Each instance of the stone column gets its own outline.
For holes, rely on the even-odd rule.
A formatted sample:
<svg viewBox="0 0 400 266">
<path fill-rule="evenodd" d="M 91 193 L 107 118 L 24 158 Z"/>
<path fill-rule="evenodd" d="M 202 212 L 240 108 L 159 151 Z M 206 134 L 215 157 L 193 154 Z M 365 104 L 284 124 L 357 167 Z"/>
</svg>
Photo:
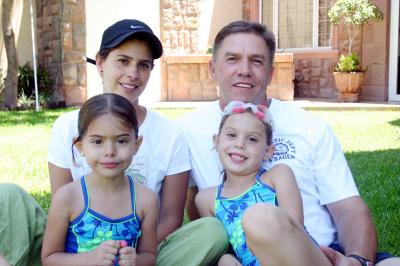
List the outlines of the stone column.
<svg viewBox="0 0 400 266">
<path fill-rule="evenodd" d="M 85 57 L 86 53 L 85 10 L 85 1 L 65 0 L 37 0 L 36 4 L 37 8 L 37 25 L 38 47 L 38 55 L 39 65 L 48 71 L 50 79 L 53 81 L 54 96 L 58 102 L 64 102 L 68 106 L 78 105 L 82 103 L 86 100 L 86 66 Z"/>
</svg>

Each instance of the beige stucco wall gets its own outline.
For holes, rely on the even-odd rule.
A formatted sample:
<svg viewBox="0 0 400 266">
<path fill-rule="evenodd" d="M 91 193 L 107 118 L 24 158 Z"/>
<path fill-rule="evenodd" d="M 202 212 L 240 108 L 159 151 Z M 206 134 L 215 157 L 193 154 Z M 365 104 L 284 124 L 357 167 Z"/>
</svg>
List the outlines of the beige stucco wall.
<svg viewBox="0 0 400 266">
<path fill-rule="evenodd" d="M 29 5 L 29 0 L 14 0 L 14 6 L 13 10 L 14 14 L 13 19 L 13 26 L 16 43 L 16 46 L 18 55 L 19 65 L 22 65 L 29 61 L 32 63 L 32 52 L 31 25 Z M 5 73 L 7 66 L 6 52 L 5 52 L 3 36 L 2 25 L 2 21 L 0 18 L 0 70 Z M 0 14 L 2 14 L 2 0 L 0 0 Z M 35 13 L 36 8 L 33 6 L 34 17 L 36 16 Z M 34 6 L 35 2 L 36 1 L 32 1 Z"/>
</svg>

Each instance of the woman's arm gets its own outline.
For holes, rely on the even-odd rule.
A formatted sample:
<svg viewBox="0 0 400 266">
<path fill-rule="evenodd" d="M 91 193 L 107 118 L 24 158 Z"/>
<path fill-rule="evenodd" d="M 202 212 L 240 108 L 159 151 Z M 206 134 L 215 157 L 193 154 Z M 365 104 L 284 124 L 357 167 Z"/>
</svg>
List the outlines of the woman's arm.
<svg viewBox="0 0 400 266">
<path fill-rule="evenodd" d="M 188 181 L 189 171 L 185 171 L 177 174 L 166 176 L 162 184 L 160 200 L 159 223 L 157 227 L 157 237 L 158 243 L 162 242 L 166 237 L 177 229 L 182 225 L 186 195 L 188 185 Z"/>
<path fill-rule="evenodd" d="M 269 170 L 267 173 L 268 178 L 271 182 L 276 192 L 279 207 L 285 210 L 297 221 L 302 225 L 304 220 L 302 199 L 299 188 L 296 181 L 293 171 L 286 165 L 282 164 L 278 164 Z"/>
<path fill-rule="evenodd" d="M 141 209 L 142 216 L 141 231 L 142 233 L 137 246 L 137 252 L 136 265 L 155 265 L 156 261 L 157 245 L 157 233 L 156 233 L 159 209 L 157 195 L 152 191 L 143 187 L 137 190 L 139 191 L 137 204 L 143 205 L 141 206 L 136 206 Z M 124 252 L 121 248 L 121 253 Z M 121 259 L 124 256 L 121 254 Z"/>
<path fill-rule="evenodd" d="M 70 169 L 62 168 L 55 165 L 49 162 L 48 163 L 48 168 L 49 172 L 51 189 L 51 193 L 52 197 L 53 197 L 58 189 L 64 185 L 69 183 L 73 181 L 72 175 Z"/>
</svg>

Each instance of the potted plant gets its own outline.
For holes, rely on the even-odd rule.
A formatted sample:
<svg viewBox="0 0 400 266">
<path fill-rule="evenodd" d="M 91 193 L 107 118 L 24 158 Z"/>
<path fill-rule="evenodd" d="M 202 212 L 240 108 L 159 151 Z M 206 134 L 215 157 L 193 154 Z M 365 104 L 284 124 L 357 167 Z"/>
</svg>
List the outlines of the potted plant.
<svg viewBox="0 0 400 266">
<path fill-rule="evenodd" d="M 378 21 L 383 19 L 383 12 L 368 0 L 338 0 L 330 9 L 328 12 L 328 16 L 332 25 L 343 24 L 346 28 L 349 40 L 347 55 L 341 55 L 335 69 L 334 76 L 336 85 L 341 95 L 347 95 L 350 97 L 347 97 L 350 101 L 358 101 L 358 96 L 367 67 L 361 64 L 359 56 L 351 50 L 353 42 L 359 34 L 363 25 L 372 21 Z M 339 100 L 346 100 L 346 97 L 339 96 Z"/>
</svg>

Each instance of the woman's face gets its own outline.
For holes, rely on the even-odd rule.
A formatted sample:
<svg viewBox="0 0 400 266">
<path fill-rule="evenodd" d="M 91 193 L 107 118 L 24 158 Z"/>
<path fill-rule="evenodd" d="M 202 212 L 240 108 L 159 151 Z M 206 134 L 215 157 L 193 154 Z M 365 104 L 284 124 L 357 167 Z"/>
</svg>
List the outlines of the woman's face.
<svg viewBox="0 0 400 266">
<path fill-rule="evenodd" d="M 145 41 L 135 39 L 131 39 L 124 42 L 112 50 L 105 59 L 98 57 L 96 61 L 97 67 L 103 81 L 103 91 L 106 92 L 118 94 L 126 98 L 134 105 L 138 105 L 138 98 L 142 93 L 146 87 L 153 65 L 153 60 L 150 48 Z"/>
</svg>

